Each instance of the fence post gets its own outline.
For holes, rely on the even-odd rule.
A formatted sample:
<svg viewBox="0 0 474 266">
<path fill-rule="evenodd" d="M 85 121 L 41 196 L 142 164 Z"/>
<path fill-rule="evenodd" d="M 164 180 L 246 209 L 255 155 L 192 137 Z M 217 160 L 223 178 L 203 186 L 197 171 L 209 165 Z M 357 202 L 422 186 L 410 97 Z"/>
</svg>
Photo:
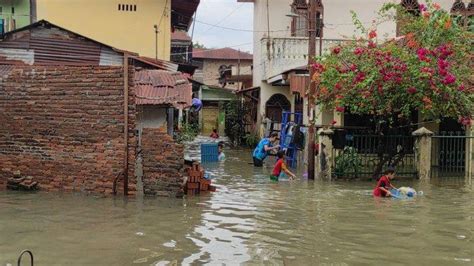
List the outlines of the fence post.
<svg viewBox="0 0 474 266">
<path fill-rule="evenodd" d="M 333 161 L 333 151 L 332 138 L 334 131 L 330 129 L 322 129 L 318 131 L 319 137 L 319 148 L 320 146 L 318 165 L 319 172 L 318 176 L 322 178 L 327 178 L 329 181 L 332 177 Z"/>
<path fill-rule="evenodd" d="M 424 127 L 422 127 L 412 133 L 412 135 L 416 137 L 416 145 L 415 143 L 416 151 L 416 167 L 418 171 L 421 180 L 429 180 L 431 175 L 431 164 L 432 144 L 432 140 L 433 132 L 432 132 Z"/>
<path fill-rule="evenodd" d="M 467 185 L 468 184 L 472 185 L 472 178 L 474 174 L 474 123 L 474 119 L 472 119 L 471 122 L 471 126 L 467 128 L 466 133 L 467 138 L 466 139 L 466 157 L 465 164 L 466 162 L 465 168 Z"/>
</svg>

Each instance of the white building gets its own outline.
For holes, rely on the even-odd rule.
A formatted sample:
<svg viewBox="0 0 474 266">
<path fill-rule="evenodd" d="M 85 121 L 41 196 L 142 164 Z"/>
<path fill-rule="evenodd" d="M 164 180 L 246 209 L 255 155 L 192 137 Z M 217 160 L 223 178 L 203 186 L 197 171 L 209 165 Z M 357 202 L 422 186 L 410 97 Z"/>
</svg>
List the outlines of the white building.
<svg viewBox="0 0 474 266">
<path fill-rule="evenodd" d="M 302 98 L 305 89 L 309 81 L 306 69 L 308 58 L 307 18 L 303 15 L 307 10 L 306 4 L 307 0 L 236 0 L 240 2 L 253 2 L 254 9 L 253 85 L 255 89 L 259 88 L 260 94 L 258 108 L 258 125 L 266 116 L 277 121 L 281 118 L 281 109 L 302 112 L 304 117 L 304 124 L 308 121 L 306 102 Z M 366 27 L 370 27 L 373 20 L 377 18 L 377 13 L 386 1 L 382 0 L 318 0 L 323 9 L 322 17 L 324 26 L 322 31 L 323 37 L 323 52 L 336 44 L 353 38 L 357 31 L 353 25 L 350 11 L 356 12 L 360 20 Z M 396 37 L 397 24 L 393 22 L 387 22 L 377 26 L 379 39 Z M 333 119 L 338 121 L 338 125 L 343 125 L 343 120 L 340 114 L 326 113 L 318 116 L 316 123 L 320 125 L 329 125 Z M 416 6 L 425 1 L 409 0 L 391 0 L 403 4 L 408 8 Z M 439 0 L 437 1 L 445 10 L 450 10 L 455 0 Z M 317 51 L 319 51 L 319 41 L 317 41 Z M 260 134 L 264 133 L 261 128 Z"/>
</svg>

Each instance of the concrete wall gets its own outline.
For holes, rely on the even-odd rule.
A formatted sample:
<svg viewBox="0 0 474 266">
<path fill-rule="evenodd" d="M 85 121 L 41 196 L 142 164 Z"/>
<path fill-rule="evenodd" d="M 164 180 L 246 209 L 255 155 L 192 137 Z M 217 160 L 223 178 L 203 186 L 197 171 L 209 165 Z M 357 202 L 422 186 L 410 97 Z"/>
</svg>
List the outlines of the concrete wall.
<svg viewBox="0 0 474 266">
<path fill-rule="evenodd" d="M 159 106 L 153 105 L 146 105 L 144 106 L 139 106 L 138 109 L 137 121 L 137 125 L 139 129 L 148 128 L 158 128 L 165 127 L 166 129 L 167 123 L 167 116 L 166 107 Z"/>
<path fill-rule="evenodd" d="M 31 176 L 38 182 L 42 190 L 53 191 L 80 191 L 90 193 L 111 194 L 115 177 L 123 170 L 125 157 L 123 99 L 124 88 L 123 69 L 119 67 L 16 67 L 3 77 L 0 83 L 0 173 L 0 187 L 5 184 L 5 180 L 13 176 L 13 172 L 20 171 L 22 176 Z M 135 191 L 134 169 L 136 154 L 135 115 L 133 80 L 130 79 L 129 110 L 128 118 L 129 146 L 129 174 L 130 190 Z M 134 77 L 131 70 L 128 77 Z"/>
<path fill-rule="evenodd" d="M 219 83 L 219 68 L 222 64 L 227 66 L 230 65 L 238 66 L 238 60 L 225 60 L 207 59 L 203 59 L 203 83 L 207 85 L 216 86 L 222 86 Z M 252 65 L 252 60 L 240 60 L 241 67 L 247 68 Z M 238 89 L 240 83 L 236 83 L 232 84 L 226 84 L 226 88 L 234 89 Z M 246 74 L 251 74 L 250 72 Z"/>
<path fill-rule="evenodd" d="M 56 0 L 37 0 L 37 20 L 44 19 L 75 32 L 120 49 L 138 53 L 142 56 L 146 56 L 155 58 L 155 49 L 158 48 L 158 58 L 166 60 L 170 60 L 171 30 L 171 1 L 133 0 L 124 1 L 120 0 L 76 0 L 72 1 Z M 136 11 L 124 11 L 118 10 L 119 4 L 136 5 Z M 154 25 L 159 25 L 158 42 L 156 47 L 155 40 L 155 32 Z"/>
</svg>

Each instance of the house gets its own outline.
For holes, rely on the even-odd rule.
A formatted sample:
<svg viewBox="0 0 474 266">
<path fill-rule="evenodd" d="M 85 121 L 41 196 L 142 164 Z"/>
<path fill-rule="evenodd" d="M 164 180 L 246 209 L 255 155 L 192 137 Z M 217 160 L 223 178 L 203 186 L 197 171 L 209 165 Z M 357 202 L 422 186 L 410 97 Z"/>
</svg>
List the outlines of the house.
<svg viewBox="0 0 474 266">
<path fill-rule="evenodd" d="M 246 82 L 250 81 L 252 76 L 251 67 L 253 58 L 251 54 L 230 48 L 210 49 L 202 49 L 194 48 L 192 54 L 193 65 L 197 66 L 198 68 L 195 78 L 198 81 L 208 85 L 232 89 L 236 90 L 241 89 Z"/>
<path fill-rule="evenodd" d="M 307 102 L 304 95 L 309 83 L 309 76 L 306 66 L 308 62 L 308 24 L 307 20 L 308 6 L 306 0 L 272 0 L 270 5 L 264 0 L 236 0 L 242 2 L 252 3 L 254 7 L 253 91 L 258 91 L 259 95 L 257 125 L 259 134 L 263 135 L 262 121 L 267 117 L 276 122 L 281 122 L 281 111 L 303 112 L 303 124 L 308 124 Z M 322 30 L 317 30 L 316 35 L 322 37 L 322 47 L 317 40 L 316 51 L 324 53 L 334 46 L 348 40 L 352 39 L 356 29 L 353 25 L 350 10 L 355 11 L 364 24 L 370 25 L 372 20 L 376 18 L 377 12 L 385 2 L 376 0 L 347 1 L 341 0 L 333 0 L 329 1 L 317 0 L 319 11 L 316 21 L 317 25 L 323 25 Z M 344 126 L 350 119 L 344 119 L 344 115 L 331 112 L 315 112 L 320 114 L 316 119 L 316 125 L 330 125 L 332 120 L 336 120 L 338 125 Z M 379 36 L 390 38 L 397 36 L 397 24 L 390 22 L 385 22 L 378 26 Z M 459 0 L 437 0 L 444 9 L 449 10 L 457 5 L 465 6 L 460 10 L 472 9 L 472 4 L 467 7 Z M 418 2 L 414 0 L 401 0 L 400 3 L 407 8 L 413 10 L 418 10 Z"/>
<path fill-rule="evenodd" d="M 123 50 L 133 51 L 143 56 L 170 60 L 171 32 L 175 30 L 187 30 L 191 22 L 191 18 L 196 10 L 200 0 L 185 1 L 181 0 L 159 1 L 141 1 L 137 0 L 127 1 L 112 0 L 104 1 L 87 0 L 67 1 L 27 0 L 8 0 L 0 2 L 0 9 L 4 10 L 1 17 L 9 30 L 25 26 L 38 20 L 44 19 L 78 33 Z"/>
<path fill-rule="evenodd" d="M 193 49 L 192 44 L 192 40 L 188 33 L 184 31 L 177 30 L 171 33 L 171 61 L 177 63 L 191 63 L 192 49 Z"/>
<path fill-rule="evenodd" d="M 9 31 L 26 26 L 34 22 L 35 20 L 34 8 L 31 8 L 31 1 L 27 0 L 6 0 L 0 2 L 0 33 L 2 34 Z"/>
<path fill-rule="evenodd" d="M 181 180 L 180 167 L 182 150 L 171 139 L 155 128 L 161 126 L 167 118 L 172 130 L 175 108 L 181 110 L 190 106 L 192 89 L 186 74 L 169 70 L 178 68 L 177 64 L 139 57 L 137 54 L 117 49 L 44 20 L 41 20 L 28 26 L 5 33 L 0 37 L 0 123 L 4 125 L 0 129 L 0 189 L 5 186 L 6 180 L 18 172 L 23 176 L 30 176 L 40 183 L 41 189 L 52 191 L 83 191 L 89 193 L 111 194 L 120 190 L 127 194 L 136 192 L 137 178 L 141 178 L 152 187 L 144 187 L 150 194 L 155 194 L 156 190 L 170 191 L 168 185 L 172 183 L 174 192 L 178 191 Z M 140 150 L 148 151 L 143 155 L 144 159 L 161 155 L 164 164 L 174 164 L 176 172 L 161 173 L 157 168 L 140 176 L 135 175 L 138 154 Z M 169 151 L 145 146 L 151 143 L 157 144 L 158 139 L 141 141 L 143 130 L 148 137 L 159 136 L 160 145 L 169 147 Z M 165 157 L 166 153 L 173 153 L 172 159 Z"/>
<path fill-rule="evenodd" d="M 217 129 L 219 134 L 223 135 L 225 128 L 225 112 L 224 103 L 237 99 L 235 92 L 241 89 L 251 86 L 252 70 L 252 54 L 229 48 L 211 49 L 193 48 L 192 55 L 192 64 L 198 68 L 193 78 L 197 82 L 201 84 L 196 96 L 202 100 L 203 104 L 203 108 L 199 115 L 199 122 L 202 134 L 208 135 L 213 129 Z"/>
</svg>

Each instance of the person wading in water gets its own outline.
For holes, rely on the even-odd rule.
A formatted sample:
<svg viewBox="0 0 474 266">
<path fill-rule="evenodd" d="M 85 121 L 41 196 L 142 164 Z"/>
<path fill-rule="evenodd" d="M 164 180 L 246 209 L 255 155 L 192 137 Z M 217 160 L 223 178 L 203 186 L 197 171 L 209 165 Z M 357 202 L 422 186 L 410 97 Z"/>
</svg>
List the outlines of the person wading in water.
<svg viewBox="0 0 474 266">
<path fill-rule="evenodd" d="M 279 145 L 273 146 L 272 143 L 278 139 L 278 132 L 274 132 L 270 134 L 269 138 L 263 138 L 258 144 L 253 153 L 253 160 L 254 166 L 258 167 L 262 167 L 264 159 L 267 157 L 270 151 L 278 151 L 278 150 L 280 146 Z"/>
</svg>

